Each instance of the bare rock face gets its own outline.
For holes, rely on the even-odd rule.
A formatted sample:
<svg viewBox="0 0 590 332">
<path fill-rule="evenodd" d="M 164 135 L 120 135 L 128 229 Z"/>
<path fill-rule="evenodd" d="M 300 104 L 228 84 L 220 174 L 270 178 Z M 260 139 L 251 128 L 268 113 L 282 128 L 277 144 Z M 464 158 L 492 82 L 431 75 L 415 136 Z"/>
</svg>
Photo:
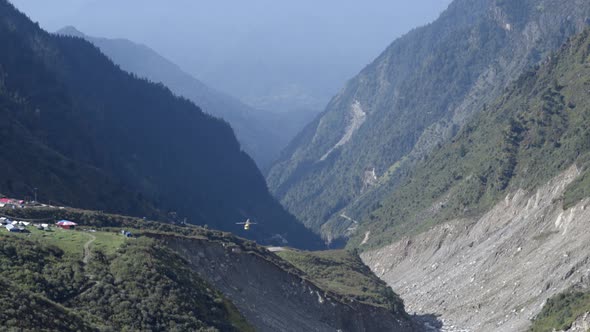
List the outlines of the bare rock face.
<svg viewBox="0 0 590 332">
<path fill-rule="evenodd" d="M 578 176 L 578 169 L 574 166 L 534 192 L 517 191 L 510 194 L 487 213 L 478 219 L 458 220 L 439 226 L 425 233 L 404 239 L 387 247 L 362 254 L 363 260 L 376 274 L 387 282 L 405 301 L 407 312 L 439 314 L 445 327 L 468 331 L 523 331 L 530 325 L 530 321 L 541 309 L 547 299 L 581 282 L 586 282 L 590 275 L 590 211 L 588 198 L 568 210 L 563 210 L 560 198 L 566 186 Z M 582 326 L 587 319 L 582 318 L 577 326 Z"/>
<path fill-rule="evenodd" d="M 408 317 L 397 317 L 387 309 L 356 302 L 344 303 L 325 291 L 297 275 L 287 271 L 257 254 L 246 252 L 242 249 L 204 240 L 173 239 L 168 241 L 169 246 L 186 258 L 193 269 L 230 299 L 249 322 L 259 331 L 402 331 L 419 331 Z"/>
</svg>

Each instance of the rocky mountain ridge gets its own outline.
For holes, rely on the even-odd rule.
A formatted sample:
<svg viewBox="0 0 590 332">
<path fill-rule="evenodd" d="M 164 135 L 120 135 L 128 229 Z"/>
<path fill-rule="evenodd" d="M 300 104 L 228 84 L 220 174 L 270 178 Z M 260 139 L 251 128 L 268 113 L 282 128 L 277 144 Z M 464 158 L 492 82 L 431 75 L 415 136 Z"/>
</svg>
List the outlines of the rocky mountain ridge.
<svg viewBox="0 0 590 332">
<path fill-rule="evenodd" d="M 587 96 L 590 83 L 590 29 L 585 29 L 582 33 L 572 38 L 540 65 L 526 72 L 483 112 L 479 114 L 449 142 L 417 164 L 411 177 L 362 224 L 350 244 L 366 249 L 362 256 L 366 263 L 404 297 L 411 311 L 438 313 L 445 322 L 470 331 L 523 331 L 535 321 L 534 331 L 548 331 L 572 324 L 585 313 L 589 304 L 587 299 L 590 264 L 588 245 L 589 164 L 590 142 L 587 124 L 590 108 Z M 570 292 L 573 288 L 583 294 L 578 301 L 548 302 Z M 550 310 L 543 307 L 551 302 Z"/>
<path fill-rule="evenodd" d="M 455 134 L 472 115 L 484 109 L 527 67 L 540 61 L 553 50 L 557 49 L 568 37 L 582 30 L 588 23 L 590 8 L 587 2 L 575 0 L 562 1 L 546 0 L 508 1 L 457 1 L 452 3 L 438 20 L 427 26 L 414 30 L 396 41 L 335 96 L 324 112 L 293 141 L 266 177 L 272 191 L 289 210 L 329 241 L 347 235 L 352 223 L 341 217 L 342 213 L 357 221 L 366 218 L 379 202 L 392 193 L 411 170 L 414 165 Z M 354 105 L 358 105 L 366 115 L 366 119 L 361 126 L 350 126 L 354 121 Z M 365 171 L 375 168 L 378 179 L 369 191 L 363 176 Z M 347 137 L 346 144 L 337 144 Z"/>
</svg>

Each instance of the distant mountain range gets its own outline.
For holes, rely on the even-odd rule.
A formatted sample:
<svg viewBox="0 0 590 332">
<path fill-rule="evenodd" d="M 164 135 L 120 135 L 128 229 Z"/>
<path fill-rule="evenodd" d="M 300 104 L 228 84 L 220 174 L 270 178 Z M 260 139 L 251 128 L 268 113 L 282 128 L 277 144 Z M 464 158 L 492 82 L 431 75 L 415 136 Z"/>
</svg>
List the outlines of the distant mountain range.
<svg viewBox="0 0 590 332">
<path fill-rule="evenodd" d="M 89 42 L 77 37 L 49 34 L 38 27 L 6 1 L 0 2 L 0 73 L 0 159 L 0 193 L 18 197 L 31 196 L 37 187 L 40 200 L 57 204 L 182 221 L 235 232 L 240 235 L 266 243 L 288 243 L 294 246 L 309 248 L 321 247 L 320 241 L 291 215 L 269 194 L 263 177 L 253 161 L 241 148 L 229 124 L 203 112 L 189 100 L 176 96 L 167 88 L 123 71 Z M 258 222 L 256 232 L 245 232 L 237 223 L 248 218 Z"/>
<path fill-rule="evenodd" d="M 148 47 L 125 39 L 109 39 L 88 36 L 73 27 L 69 26 L 55 32 L 59 35 L 75 36 L 88 40 L 96 46 L 116 64 L 124 70 L 157 83 L 162 83 L 172 90 L 176 95 L 182 96 L 192 101 L 204 111 L 229 122 L 244 149 L 257 163 L 262 170 L 266 170 L 287 144 L 317 114 L 308 110 L 284 112 L 275 112 L 255 109 L 228 95 L 211 88 L 184 71 L 178 66 Z"/>
</svg>

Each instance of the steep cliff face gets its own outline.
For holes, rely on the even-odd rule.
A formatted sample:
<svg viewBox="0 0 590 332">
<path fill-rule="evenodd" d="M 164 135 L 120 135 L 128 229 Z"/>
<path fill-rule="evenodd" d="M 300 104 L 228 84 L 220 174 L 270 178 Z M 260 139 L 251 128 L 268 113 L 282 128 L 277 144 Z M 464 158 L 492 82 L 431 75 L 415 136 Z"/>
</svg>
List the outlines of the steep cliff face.
<svg viewBox="0 0 590 332">
<path fill-rule="evenodd" d="M 353 219 L 362 219 L 385 196 L 392 192 L 416 162 L 421 159 L 454 134 L 471 116 L 493 100 L 528 66 L 537 62 L 564 42 L 566 38 L 584 27 L 590 14 L 590 5 L 587 1 L 575 0 L 464 1 L 457 0 L 432 24 L 416 30 L 397 40 L 382 54 L 344 87 L 341 93 L 334 97 L 325 111 L 294 140 L 270 172 L 267 178 L 271 189 L 287 208 L 317 232 L 322 232 L 325 238 L 332 239 L 346 234 L 352 223 L 340 215 L 345 214 Z M 374 168 L 378 179 L 368 191 L 363 177 L 365 170 Z"/>
<path fill-rule="evenodd" d="M 259 331 L 408 331 L 418 330 L 408 316 L 396 314 L 385 308 L 358 302 L 344 302 L 334 294 L 318 287 L 301 276 L 301 272 L 285 263 L 281 264 L 278 256 L 274 262 L 255 252 L 251 252 L 243 247 L 193 239 L 169 238 L 166 243 L 187 260 L 193 270 L 228 297 L 252 325 Z"/>
<path fill-rule="evenodd" d="M 491 210 L 480 218 L 468 218 L 453 221 L 416 236 L 406 237 L 392 245 L 362 254 L 363 260 L 405 300 L 408 312 L 440 314 L 446 325 L 454 325 L 469 331 L 523 331 L 530 325 L 531 321 L 541 310 L 546 300 L 590 278 L 590 234 L 587 230 L 590 217 L 590 200 L 586 199 L 567 209 L 563 209 L 561 198 L 568 185 L 578 177 L 579 170 L 574 166 L 533 192 L 519 190 L 509 194 Z"/>
</svg>

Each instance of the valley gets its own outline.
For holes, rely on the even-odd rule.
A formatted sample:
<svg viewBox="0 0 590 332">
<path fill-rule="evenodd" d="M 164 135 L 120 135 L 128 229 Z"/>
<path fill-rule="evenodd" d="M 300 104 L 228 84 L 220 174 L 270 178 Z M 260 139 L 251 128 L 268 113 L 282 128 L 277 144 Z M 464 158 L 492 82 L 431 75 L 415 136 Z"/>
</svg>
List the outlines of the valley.
<svg viewBox="0 0 590 332">
<path fill-rule="evenodd" d="M 335 98 L 315 124 L 306 129 L 291 147 L 292 156 L 278 162 L 267 178 L 273 191 L 289 209 L 328 241 L 335 241 L 340 236 L 349 237 L 347 247 L 359 249 L 364 262 L 405 299 L 409 313 L 438 315 L 443 323 L 442 329 L 468 331 L 511 331 L 568 329 L 572 323 L 583 326 L 586 303 L 583 296 L 572 306 L 546 308 L 549 299 L 568 298 L 568 293 L 587 294 L 589 271 L 585 234 L 586 222 L 588 136 L 586 132 L 589 58 L 586 3 L 567 1 L 557 10 L 557 2 L 521 1 L 512 5 L 496 0 L 488 7 L 471 2 L 482 12 L 472 11 L 475 22 L 464 22 L 472 37 L 489 24 L 499 28 L 497 37 L 503 38 L 492 63 L 463 95 L 457 95 L 441 119 L 431 123 L 413 144 L 404 138 L 376 154 L 377 139 L 390 140 L 400 131 L 395 126 L 405 122 L 404 107 L 421 117 L 407 120 L 422 121 L 435 113 L 417 110 L 429 97 L 403 101 L 411 92 L 403 92 L 406 84 L 418 87 L 428 97 L 432 78 L 415 80 L 411 74 L 398 83 L 384 78 L 392 74 L 393 58 L 386 52 Z M 350 135 L 350 116 L 346 112 L 347 103 L 358 103 L 364 93 L 384 99 L 364 108 L 368 119 Z M 442 25 L 454 12 L 468 8 L 457 0 L 434 25 Z M 313 160 L 325 150 L 330 139 L 339 140 L 319 162 Z M 560 31 L 540 23 L 537 19 L 559 22 Z M 386 121 L 394 121 L 388 133 L 378 130 Z M 366 169 L 372 169 L 378 180 L 367 181 Z M 514 54 L 510 60 L 501 52 L 507 45 Z M 345 139 L 327 136 L 339 131 L 343 127 Z M 535 59 L 526 54 L 533 51 L 548 56 Z M 402 148 L 408 151 L 381 166 Z M 403 37 L 389 48 L 390 53 L 404 42 Z M 468 83 L 455 81 L 456 76 L 447 78 L 447 84 Z M 572 36 L 564 37 L 565 25 L 571 28 Z M 407 70 L 407 64 L 397 64 L 400 70 Z M 460 29 L 453 32 L 455 38 L 462 35 Z M 428 33 L 426 27 L 413 33 Z M 508 46 L 518 40 L 519 48 Z M 457 49 L 455 54 L 464 54 L 465 49 Z M 576 14 L 574 4 L 582 6 Z M 373 116 L 378 123 L 370 125 Z M 562 45 L 554 42 L 562 37 Z M 448 64 L 442 61 L 439 70 Z M 523 19 L 517 26 L 513 21 Z"/>
<path fill-rule="evenodd" d="M 96 46 L 117 65 L 128 72 L 156 83 L 160 83 L 171 89 L 174 94 L 187 98 L 196 104 L 205 112 L 228 122 L 231 126 L 244 151 L 252 157 L 260 169 L 265 171 L 278 156 L 280 152 L 297 133 L 315 116 L 315 112 L 307 110 L 290 111 L 254 109 L 235 98 L 212 88 L 188 74 L 177 65 L 159 54 L 147 46 L 135 43 L 125 39 L 111 39 L 87 36 L 73 27 L 69 26 L 57 31 L 57 35 L 76 37 L 89 41 Z"/>
<path fill-rule="evenodd" d="M 0 120 L 0 304 L 0 328 L 28 331 L 152 331 L 529 332 L 585 331 L 590 328 L 590 53 L 590 1 L 579 0 L 454 0 L 438 19 L 395 40 L 342 88 L 320 114 L 270 115 L 207 86 L 152 49 L 129 40 L 90 37 L 71 27 L 49 34 L 6 0 L 0 2 Z"/>
</svg>

